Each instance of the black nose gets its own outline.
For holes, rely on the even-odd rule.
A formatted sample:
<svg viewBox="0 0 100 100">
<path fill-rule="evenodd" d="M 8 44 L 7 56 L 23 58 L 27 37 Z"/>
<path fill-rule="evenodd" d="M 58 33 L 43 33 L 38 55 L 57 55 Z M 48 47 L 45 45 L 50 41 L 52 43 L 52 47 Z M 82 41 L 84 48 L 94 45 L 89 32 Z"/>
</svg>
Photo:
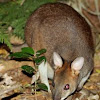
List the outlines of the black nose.
<svg viewBox="0 0 100 100">
<path fill-rule="evenodd" d="M 54 88 L 55 85 L 54 81 L 52 81 L 52 85 Z"/>
</svg>

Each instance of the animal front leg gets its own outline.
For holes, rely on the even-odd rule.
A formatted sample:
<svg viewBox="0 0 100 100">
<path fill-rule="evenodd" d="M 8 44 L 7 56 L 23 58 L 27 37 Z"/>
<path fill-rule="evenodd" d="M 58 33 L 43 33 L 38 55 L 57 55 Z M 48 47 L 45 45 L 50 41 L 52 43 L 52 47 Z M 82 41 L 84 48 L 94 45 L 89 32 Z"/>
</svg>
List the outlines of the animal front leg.
<svg viewBox="0 0 100 100">
<path fill-rule="evenodd" d="M 40 75 L 40 78 L 41 82 L 45 84 L 48 88 L 48 92 L 51 92 L 48 80 L 47 71 L 47 61 L 45 64 L 44 60 L 38 67 Z"/>
<path fill-rule="evenodd" d="M 90 72 L 83 78 L 82 79 L 78 87 L 77 91 L 81 90 L 84 84 L 89 77 L 91 72 Z"/>
</svg>

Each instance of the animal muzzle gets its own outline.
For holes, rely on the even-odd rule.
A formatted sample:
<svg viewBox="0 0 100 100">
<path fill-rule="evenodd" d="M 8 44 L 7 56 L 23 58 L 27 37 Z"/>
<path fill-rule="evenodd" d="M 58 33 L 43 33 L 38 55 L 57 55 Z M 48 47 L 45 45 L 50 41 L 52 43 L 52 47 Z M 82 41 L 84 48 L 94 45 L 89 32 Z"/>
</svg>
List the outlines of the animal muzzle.
<svg viewBox="0 0 100 100">
<path fill-rule="evenodd" d="M 53 100 L 61 100 L 61 93 L 55 92 L 57 93 L 53 93 Z"/>
</svg>

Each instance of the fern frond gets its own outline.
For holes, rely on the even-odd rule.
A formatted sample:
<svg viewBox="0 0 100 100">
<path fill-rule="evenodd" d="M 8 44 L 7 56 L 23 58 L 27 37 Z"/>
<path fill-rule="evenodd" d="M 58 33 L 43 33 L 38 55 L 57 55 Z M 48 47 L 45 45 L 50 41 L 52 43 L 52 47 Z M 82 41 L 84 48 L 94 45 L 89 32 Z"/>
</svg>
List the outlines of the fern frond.
<svg viewBox="0 0 100 100">
<path fill-rule="evenodd" d="M 6 34 L 3 33 L 7 33 L 8 28 L 10 25 L 13 29 L 12 35 L 18 36 L 19 37 L 24 40 L 24 30 L 25 24 L 28 18 L 36 8 L 40 7 L 39 6 L 48 2 L 54 2 L 57 0 L 25 0 L 25 1 L 21 6 L 22 0 L 15 0 L 17 1 L 12 1 L 8 3 L 2 4 L 0 4 L 0 42 L 2 42 L 6 43 L 10 48 L 11 46 L 9 39 L 9 36 Z"/>
<path fill-rule="evenodd" d="M 5 44 L 11 49 L 12 46 L 11 45 L 10 40 L 8 34 L 0 33 L 0 42 Z"/>
</svg>

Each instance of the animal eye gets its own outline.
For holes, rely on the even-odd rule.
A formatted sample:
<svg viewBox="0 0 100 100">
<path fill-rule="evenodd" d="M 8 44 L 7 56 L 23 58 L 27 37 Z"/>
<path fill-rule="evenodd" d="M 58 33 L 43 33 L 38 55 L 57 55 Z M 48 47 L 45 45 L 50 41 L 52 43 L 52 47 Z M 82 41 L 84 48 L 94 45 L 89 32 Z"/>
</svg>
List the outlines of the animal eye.
<svg viewBox="0 0 100 100">
<path fill-rule="evenodd" d="M 64 90 L 68 90 L 69 88 L 69 84 L 66 84 L 64 88 Z"/>
</svg>

